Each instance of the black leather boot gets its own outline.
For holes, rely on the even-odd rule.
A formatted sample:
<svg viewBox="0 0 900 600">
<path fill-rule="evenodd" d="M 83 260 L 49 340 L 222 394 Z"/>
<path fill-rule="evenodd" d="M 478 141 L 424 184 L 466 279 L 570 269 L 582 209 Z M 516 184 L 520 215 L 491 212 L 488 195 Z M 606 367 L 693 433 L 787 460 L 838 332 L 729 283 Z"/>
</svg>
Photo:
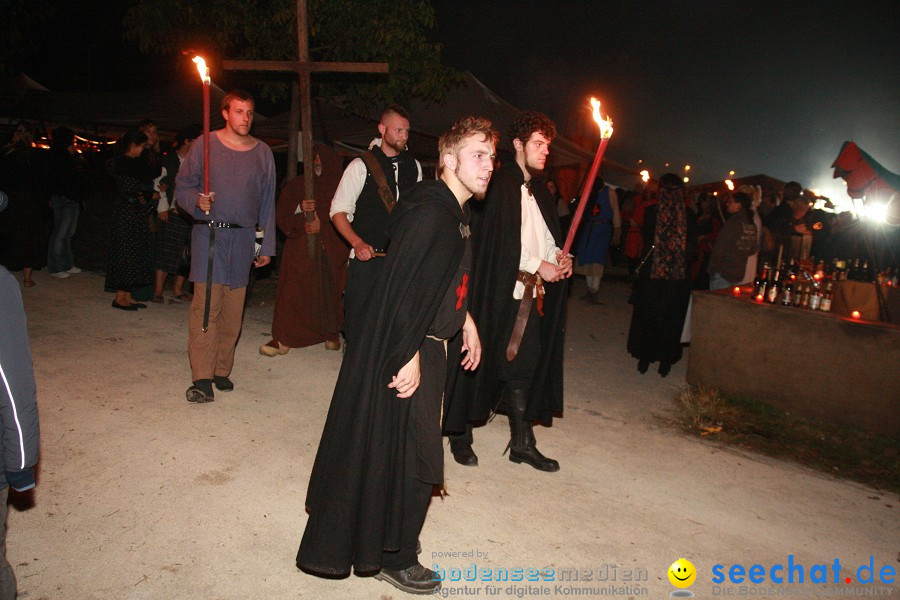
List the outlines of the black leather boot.
<svg viewBox="0 0 900 600">
<path fill-rule="evenodd" d="M 448 435 L 451 451 L 456 462 L 465 466 L 478 466 L 478 458 L 472 449 L 473 437 L 471 424 L 467 424 L 466 431 L 464 434 L 460 434 Z"/>
<path fill-rule="evenodd" d="M 544 456 L 537 450 L 531 422 L 525 420 L 524 416 L 526 411 L 527 397 L 526 391 L 522 389 L 509 389 L 507 393 L 507 410 L 510 426 L 511 437 L 509 445 L 509 460 L 515 463 L 525 463 L 540 471 L 551 472 L 557 472 L 560 467 L 557 461 Z"/>
</svg>

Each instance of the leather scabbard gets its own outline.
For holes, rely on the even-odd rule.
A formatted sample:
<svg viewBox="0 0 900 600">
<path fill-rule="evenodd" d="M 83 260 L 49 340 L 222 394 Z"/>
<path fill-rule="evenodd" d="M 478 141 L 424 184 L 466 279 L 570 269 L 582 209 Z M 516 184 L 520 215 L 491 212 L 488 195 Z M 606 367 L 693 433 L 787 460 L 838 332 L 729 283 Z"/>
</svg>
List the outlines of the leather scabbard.
<svg viewBox="0 0 900 600">
<path fill-rule="evenodd" d="M 517 355 L 529 317 L 533 300 L 535 286 L 538 286 L 538 305 L 539 313 L 543 315 L 542 306 L 542 298 L 543 292 L 540 277 L 529 273 L 520 272 L 517 281 L 521 281 L 525 286 L 522 298 L 520 302 L 519 307 L 510 340 L 506 350 L 506 357 L 508 361 L 514 360 Z"/>
<path fill-rule="evenodd" d="M 211 292 L 213 273 L 213 263 L 215 244 L 216 227 L 209 227 L 210 234 L 208 250 L 207 271 L 205 295 L 205 300 L 202 332 L 206 333 L 208 329 L 210 309 L 211 299 Z"/>
</svg>

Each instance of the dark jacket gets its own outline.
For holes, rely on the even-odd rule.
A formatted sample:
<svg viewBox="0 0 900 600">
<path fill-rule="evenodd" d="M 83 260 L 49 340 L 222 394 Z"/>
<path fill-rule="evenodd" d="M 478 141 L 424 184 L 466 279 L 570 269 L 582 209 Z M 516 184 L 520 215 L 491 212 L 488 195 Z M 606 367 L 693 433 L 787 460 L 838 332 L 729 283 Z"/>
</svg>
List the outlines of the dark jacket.
<svg viewBox="0 0 900 600">
<path fill-rule="evenodd" d="M 84 177 L 82 159 L 76 154 L 71 154 L 63 148 L 62 150 L 52 150 L 49 154 L 47 165 L 47 184 L 49 188 L 49 193 L 54 196 L 61 196 L 75 202 L 82 202 L 84 194 Z"/>
<path fill-rule="evenodd" d="M 740 283 L 744 276 L 748 257 L 758 251 L 758 234 L 755 224 L 747 221 L 744 211 L 739 211 L 730 216 L 719 233 L 709 261 L 707 272 L 711 275 L 717 273 L 727 281 L 733 283 Z"/>
<path fill-rule="evenodd" d="M 0 437 L 0 449 L 2 453 L 4 478 L 0 483 L 0 489 L 8 485 L 20 492 L 34 487 L 35 483 L 33 468 L 38 459 L 39 441 L 39 425 L 32 360 L 27 333 L 25 314 L 18 282 L 5 268 L 0 267 L 0 315 L 3 315 L 4 331 L 0 338 L 0 422 L 2 430 Z"/>
<path fill-rule="evenodd" d="M 447 395 L 451 398 L 444 424 L 445 433 L 464 432 L 467 422 L 483 422 L 496 406 L 501 385 L 498 375 L 515 322 L 514 308 L 520 302 L 513 297 L 521 253 L 521 188 L 525 175 L 513 160 L 494 173 L 484 204 L 484 213 L 473 232 L 474 254 L 473 273 L 470 297 L 470 310 L 479 332 L 483 350 L 481 365 L 473 372 L 460 370 L 449 375 Z M 531 384 L 525 418 L 550 424 L 554 415 L 563 411 L 563 367 L 566 282 L 545 284 L 544 315 L 540 320 L 541 355 Z M 564 246 L 555 201 L 541 179 L 534 178 L 531 185 L 544 219 L 558 247 Z"/>
</svg>

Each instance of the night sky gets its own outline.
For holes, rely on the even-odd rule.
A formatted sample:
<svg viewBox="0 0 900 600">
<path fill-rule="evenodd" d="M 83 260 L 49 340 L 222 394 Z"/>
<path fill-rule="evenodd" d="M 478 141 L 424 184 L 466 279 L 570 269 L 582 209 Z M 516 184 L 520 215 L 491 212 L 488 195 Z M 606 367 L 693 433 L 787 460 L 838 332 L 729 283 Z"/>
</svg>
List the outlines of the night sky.
<svg viewBox="0 0 900 600">
<path fill-rule="evenodd" d="M 762 173 L 784 180 L 794 179 L 825 194 L 844 194 L 829 168 L 843 141 L 852 139 L 894 173 L 900 171 L 900 48 L 896 40 L 900 3 L 879 0 L 852 4 L 831 2 L 693 0 L 689 2 L 633 1 L 504 1 L 434 0 L 438 24 L 431 37 L 443 44 L 445 62 L 461 70 L 469 70 L 486 85 L 519 108 L 539 110 L 553 116 L 563 134 L 588 126 L 588 97 L 597 96 L 616 124 L 608 156 L 636 168 L 638 158 L 657 176 L 667 161 L 675 171 L 692 164 L 691 184 L 724 178 L 732 168 L 738 176 Z M 121 41 L 121 19 L 129 2 L 96 0 L 83 3 L 59 3 L 55 20 L 31 36 L 38 45 L 26 63 L 26 73 L 52 89 L 80 90 L 154 85 L 171 76 L 172 66 L 140 54 L 133 43 Z"/>
<path fill-rule="evenodd" d="M 655 1 L 479 2 L 458 0 L 437 3 L 437 38 L 443 43 L 446 63 L 471 71 L 486 85 L 519 108 L 539 110 L 555 118 L 562 131 L 572 130 L 592 94 L 600 99 L 616 125 L 607 155 L 629 165 L 642 158 L 653 174 L 660 174 L 666 161 L 675 169 L 692 164 L 691 183 L 722 179 L 733 169 L 737 177 L 762 173 L 784 180 L 798 179 L 804 186 L 846 195 L 829 168 L 844 140 L 854 140 L 894 173 L 900 171 L 900 53 L 896 32 L 900 22 L 900 3 L 879 1 L 855 3 L 777 1 L 715 1 L 665 2 Z"/>
</svg>

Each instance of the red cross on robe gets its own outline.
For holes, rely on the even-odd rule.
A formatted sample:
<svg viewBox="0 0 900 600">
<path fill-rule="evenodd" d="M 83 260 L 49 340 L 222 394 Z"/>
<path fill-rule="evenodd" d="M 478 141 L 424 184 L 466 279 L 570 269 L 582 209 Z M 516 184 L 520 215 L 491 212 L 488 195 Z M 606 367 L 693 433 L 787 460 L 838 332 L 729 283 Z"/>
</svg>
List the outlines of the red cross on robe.
<svg viewBox="0 0 900 600">
<path fill-rule="evenodd" d="M 457 286 L 456 290 L 457 300 L 455 309 L 459 311 L 462 307 L 463 301 L 467 294 L 468 273 L 463 273 L 461 285 Z"/>
</svg>

